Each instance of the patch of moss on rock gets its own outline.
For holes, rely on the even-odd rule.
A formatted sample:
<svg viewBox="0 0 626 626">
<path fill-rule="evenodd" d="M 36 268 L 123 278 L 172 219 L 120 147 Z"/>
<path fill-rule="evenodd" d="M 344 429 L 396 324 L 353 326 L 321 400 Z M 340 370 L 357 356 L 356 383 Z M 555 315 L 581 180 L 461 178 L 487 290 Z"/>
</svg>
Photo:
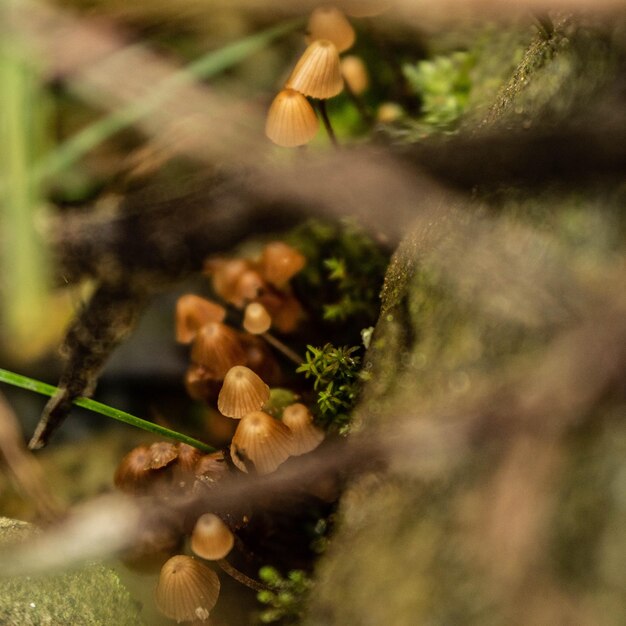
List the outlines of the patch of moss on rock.
<svg viewBox="0 0 626 626">
<path fill-rule="evenodd" d="M 53 575 L 0 578 L 0 623 L 9 626 L 137 626 L 141 624 L 138 607 L 133 601 L 115 573 L 102 565 L 93 563 L 78 570 Z M 35 530 L 30 524 L 0 517 L 0 546 L 27 539 Z"/>
</svg>

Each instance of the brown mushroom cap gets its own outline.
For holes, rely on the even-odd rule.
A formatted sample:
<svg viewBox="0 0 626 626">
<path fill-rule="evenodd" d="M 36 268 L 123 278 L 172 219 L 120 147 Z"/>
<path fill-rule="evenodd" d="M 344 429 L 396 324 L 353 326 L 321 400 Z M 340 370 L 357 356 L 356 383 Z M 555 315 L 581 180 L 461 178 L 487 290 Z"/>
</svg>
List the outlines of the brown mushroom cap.
<svg viewBox="0 0 626 626">
<path fill-rule="evenodd" d="M 150 452 L 149 447 L 144 444 L 135 448 L 125 455 L 120 462 L 116 470 L 114 477 L 114 484 L 121 490 L 128 493 L 141 493 L 148 487 L 151 481 L 152 474 L 148 466 L 150 459 Z"/>
<path fill-rule="evenodd" d="M 324 432 L 313 423 L 313 415 L 309 409 L 304 405 L 300 403 L 294 403 L 285 408 L 282 415 L 282 422 L 291 430 L 293 437 L 293 443 L 292 456 L 298 456 L 310 452 L 318 446 L 324 439 Z"/>
<path fill-rule="evenodd" d="M 219 596 L 220 584 L 218 577 L 212 570 L 191 556 L 178 555 L 169 559 L 162 567 L 155 594 L 155 599 L 157 607 L 164 615 L 179 622 L 197 620 L 206 621 Z"/>
<path fill-rule="evenodd" d="M 201 365 L 215 378 L 222 379 L 233 366 L 246 362 L 246 355 L 239 334 L 234 330 L 224 324 L 211 322 L 206 324 L 198 331 L 192 347 L 191 358 L 194 363 Z"/>
<path fill-rule="evenodd" d="M 306 263 L 306 258 L 297 250 L 291 246 L 279 241 L 275 241 L 264 246 L 260 261 L 260 271 L 264 278 L 270 283 L 279 288 L 284 287 L 292 277 L 302 270 Z"/>
<path fill-rule="evenodd" d="M 361 58 L 355 55 L 348 55 L 341 60 L 341 71 L 345 82 L 354 94 L 359 95 L 366 91 L 369 86 L 369 77 L 367 69 Z"/>
<path fill-rule="evenodd" d="M 244 416 L 239 423 L 231 444 L 231 457 L 234 464 L 244 472 L 248 471 L 245 460 L 251 461 L 259 474 L 266 474 L 275 471 L 291 454 L 293 445 L 291 432 L 287 426 L 269 415 L 261 411 L 255 411 Z"/>
<path fill-rule="evenodd" d="M 237 306 L 235 302 L 239 299 L 237 292 L 237 282 L 243 273 L 254 268 L 250 260 L 237 258 L 233 259 L 221 258 L 209 258 L 204 265 L 204 273 L 211 277 L 213 288 L 216 294 L 226 301 Z"/>
<path fill-rule="evenodd" d="M 343 80 L 341 75 L 339 55 L 336 47 L 331 41 L 320 39 L 309 45 L 296 65 L 284 88 L 294 90 L 306 96 L 321 99 L 331 98 L 341 92 L 343 88 Z"/>
<path fill-rule="evenodd" d="M 194 338 L 199 328 L 209 322 L 222 322 L 226 315 L 226 310 L 218 304 L 192 294 L 186 294 L 179 298 L 176 305 L 176 340 L 181 343 L 190 343 Z"/>
<path fill-rule="evenodd" d="M 306 144 L 313 139 L 319 127 L 319 122 L 313 108 L 306 98 L 300 93 L 291 89 L 282 89 L 275 98 L 269 108 L 266 120 L 265 133 L 268 138 L 276 144 L 283 147 L 294 147 Z"/>
<path fill-rule="evenodd" d="M 313 43 L 314 41 L 322 39 L 331 41 L 335 46 L 338 52 L 340 53 L 350 48 L 354 43 L 356 36 L 354 29 L 342 11 L 334 6 L 326 5 L 314 9 L 309 18 L 307 26 L 307 43 Z"/>
<path fill-rule="evenodd" d="M 195 554 L 205 559 L 212 560 L 218 560 L 223 558 L 230 552 L 234 545 L 234 535 L 226 525 L 217 515 L 211 513 L 207 513 L 200 516 L 196 522 L 191 537 L 191 548 Z"/>
<path fill-rule="evenodd" d="M 250 369 L 244 366 L 235 366 L 228 371 L 218 397 L 218 410 L 225 416 L 239 419 L 248 413 L 259 410 L 269 398 L 270 390 L 260 377 Z"/>
<path fill-rule="evenodd" d="M 252 334 L 261 334 L 266 332 L 270 329 L 272 321 L 270 315 L 262 304 L 254 302 L 247 305 L 244 312 L 243 327 L 246 331 Z"/>
</svg>

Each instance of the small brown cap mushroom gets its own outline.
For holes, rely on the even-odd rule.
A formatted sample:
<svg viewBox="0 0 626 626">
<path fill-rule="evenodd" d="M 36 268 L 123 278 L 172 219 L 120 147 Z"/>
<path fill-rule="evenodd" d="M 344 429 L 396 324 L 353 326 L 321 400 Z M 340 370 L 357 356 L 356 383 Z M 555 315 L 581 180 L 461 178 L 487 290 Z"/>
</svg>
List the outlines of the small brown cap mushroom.
<svg viewBox="0 0 626 626">
<path fill-rule="evenodd" d="M 266 307 L 272 319 L 272 326 L 282 333 L 289 333 L 294 331 L 304 316 L 304 311 L 301 304 L 293 294 L 280 292 L 282 293 L 268 293 L 259 297 L 258 301 Z"/>
<path fill-rule="evenodd" d="M 235 366 L 228 371 L 218 397 L 218 409 L 222 415 L 236 419 L 240 419 L 248 413 L 259 410 L 269 398 L 270 392 L 269 388 L 257 374 L 247 367 L 243 366 Z"/>
<path fill-rule="evenodd" d="M 235 286 L 233 295 L 230 300 L 232 304 L 239 308 L 243 307 L 246 303 L 252 300 L 262 293 L 266 285 L 260 273 L 253 268 L 242 273 L 239 277 Z"/>
<path fill-rule="evenodd" d="M 230 552 L 234 545 L 234 535 L 226 525 L 217 515 L 211 513 L 207 513 L 200 516 L 196 522 L 191 537 L 191 549 L 197 555 L 208 560 L 218 560 L 223 558 Z"/>
<path fill-rule="evenodd" d="M 194 338 L 199 328 L 209 322 L 223 322 L 226 315 L 226 310 L 218 304 L 192 294 L 186 294 L 179 298 L 176 305 L 176 340 L 181 343 L 190 343 Z"/>
<path fill-rule="evenodd" d="M 178 457 L 178 448 L 177 444 L 166 442 L 155 442 L 149 446 L 149 455 L 146 464 L 146 468 L 154 470 L 161 469 L 173 463 Z"/>
<path fill-rule="evenodd" d="M 199 449 L 184 443 L 178 443 L 178 455 L 176 461 L 177 469 L 186 474 L 194 474 L 196 466 L 203 455 Z"/>
<path fill-rule="evenodd" d="M 267 244 L 264 248 L 260 260 L 260 270 L 265 280 L 277 287 L 281 288 L 285 286 L 293 276 L 302 270 L 306 263 L 306 259 L 299 251 L 285 243 L 278 241 Z"/>
<path fill-rule="evenodd" d="M 204 273 L 212 278 L 212 285 L 215 293 L 226 301 L 237 306 L 233 300 L 238 301 L 237 288 L 237 282 L 243 273 L 253 268 L 252 263 L 245 259 L 229 259 L 220 257 L 208 259 L 204 265 Z"/>
<path fill-rule="evenodd" d="M 162 567 L 156 590 L 155 597 L 157 608 L 166 616 L 178 622 L 195 620 L 206 621 L 219 596 L 220 584 L 217 575 L 210 568 L 190 556 L 178 555 L 169 559 Z"/>
<path fill-rule="evenodd" d="M 262 304 L 254 302 L 247 305 L 244 312 L 243 327 L 246 331 L 252 334 L 262 334 L 270 329 L 272 321 L 270 315 Z"/>
<path fill-rule="evenodd" d="M 259 475 L 274 472 L 291 454 L 293 445 L 291 432 L 287 426 L 269 415 L 261 411 L 255 411 L 244 416 L 239 423 L 231 444 L 231 457 L 234 464 L 244 472 L 248 471 L 245 461 L 251 461 Z"/>
<path fill-rule="evenodd" d="M 319 127 L 319 122 L 313 108 L 304 95 L 291 89 L 282 89 L 274 99 L 268 111 L 266 120 L 265 133 L 268 138 L 276 144 L 283 147 L 294 147 L 306 144 L 313 139 Z"/>
<path fill-rule="evenodd" d="M 211 322 L 199 329 L 192 347 L 191 358 L 194 363 L 204 366 L 209 373 L 216 378 L 223 379 L 229 369 L 246 361 L 246 357 L 239 334 L 234 330 L 224 324 Z"/>
<path fill-rule="evenodd" d="M 341 71 L 345 82 L 354 94 L 359 95 L 366 91 L 369 86 L 369 77 L 367 69 L 361 58 L 355 55 L 348 55 L 341 60 Z"/>
<path fill-rule="evenodd" d="M 114 482 L 117 488 L 127 493 L 141 493 L 149 486 L 153 475 L 147 466 L 150 460 L 150 452 L 149 447 L 145 445 L 141 445 L 132 450 L 122 458 L 116 470 L 114 477 Z"/>
<path fill-rule="evenodd" d="M 314 425 L 312 412 L 304 405 L 300 403 L 296 403 L 290 405 L 284 409 L 282 416 L 282 422 L 291 430 L 293 437 L 293 441 L 292 456 L 298 456 L 310 452 L 318 446 L 324 439 L 324 432 Z"/>
<path fill-rule="evenodd" d="M 307 44 L 321 39 L 331 41 L 335 46 L 339 53 L 343 52 L 351 47 L 354 43 L 356 36 L 354 29 L 343 12 L 339 9 L 333 6 L 326 5 L 318 7 L 311 14 L 307 26 Z"/>
<path fill-rule="evenodd" d="M 331 41 L 320 39 L 309 45 L 298 62 L 284 88 L 295 90 L 306 96 L 321 99 L 331 98 L 341 92 L 343 88 L 343 80 L 341 75 L 339 55 L 336 47 Z"/>
</svg>

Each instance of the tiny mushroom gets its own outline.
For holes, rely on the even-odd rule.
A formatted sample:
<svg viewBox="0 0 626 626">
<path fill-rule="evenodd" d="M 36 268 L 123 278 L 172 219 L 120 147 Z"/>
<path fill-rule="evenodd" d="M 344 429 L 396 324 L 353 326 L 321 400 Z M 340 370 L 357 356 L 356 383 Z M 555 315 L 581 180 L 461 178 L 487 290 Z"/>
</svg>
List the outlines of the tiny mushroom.
<svg viewBox="0 0 626 626">
<path fill-rule="evenodd" d="M 369 86 L 369 76 L 365 65 L 361 58 L 355 55 L 348 55 L 341 60 L 341 71 L 345 82 L 354 94 L 359 95 L 366 91 Z"/>
<path fill-rule="evenodd" d="M 226 310 L 220 305 L 193 294 L 185 294 L 178 299 L 176 306 L 176 340 L 181 343 L 190 343 L 194 338 L 199 328 L 209 322 L 222 322 L 225 318 L 226 314 Z"/>
<path fill-rule="evenodd" d="M 216 515 L 211 513 L 207 513 L 200 516 L 196 522 L 191 537 L 191 549 L 197 555 L 208 560 L 219 560 L 223 558 L 230 552 L 234 545 L 234 535 L 222 520 Z"/>
<path fill-rule="evenodd" d="M 266 120 L 265 132 L 267 137 L 276 144 L 283 147 L 294 147 L 306 144 L 313 139 L 319 127 L 319 122 L 312 106 L 302 94 L 295 90 L 286 88 L 279 92 L 273 101 L 269 109 Z"/>
<path fill-rule="evenodd" d="M 322 39 L 331 41 L 335 46 L 338 52 L 340 53 L 350 48 L 354 43 L 356 36 L 354 29 L 343 12 L 339 9 L 329 5 L 325 5 L 314 9 L 310 16 L 307 26 L 307 43 L 313 43 L 314 41 Z"/>
<path fill-rule="evenodd" d="M 178 555 L 169 559 L 163 566 L 161 570 L 155 594 L 157 608 L 166 616 L 178 622 L 199 620 L 204 621 L 208 620 L 210 612 L 216 604 L 220 589 L 220 583 L 216 574 L 208 567 L 194 558 L 183 555 Z"/>
<path fill-rule="evenodd" d="M 223 384 L 218 396 L 218 409 L 222 415 L 236 419 L 240 419 L 248 413 L 259 410 L 269 398 L 270 392 L 269 388 L 257 374 L 247 367 L 243 366 L 235 366 L 230 369 L 225 376 Z"/>
<path fill-rule="evenodd" d="M 194 363 L 201 365 L 216 378 L 222 379 L 233 366 L 242 364 L 246 362 L 246 355 L 239 334 L 234 330 L 222 323 L 209 322 L 198 331 L 192 347 L 191 358 Z"/>
<path fill-rule="evenodd" d="M 292 277 L 302 270 L 306 263 L 306 258 L 299 251 L 285 243 L 279 241 L 275 241 L 267 244 L 263 249 L 260 261 L 260 271 L 264 278 L 279 289 L 285 287 Z"/>
<path fill-rule="evenodd" d="M 244 472 L 248 472 L 248 467 L 246 461 L 250 461 L 259 474 L 266 474 L 274 471 L 291 456 L 293 445 L 291 432 L 287 426 L 263 411 L 254 411 L 244 416 L 239 423 L 231 443 L 231 457 L 234 464 Z"/>
<path fill-rule="evenodd" d="M 343 80 L 341 75 L 339 54 L 336 47 L 331 41 L 324 39 L 314 41 L 309 45 L 297 63 L 284 88 L 295 90 L 304 95 L 319 99 L 328 99 L 340 93 L 343 88 Z"/>
<path fill-rule="evenodd" d="M 254 302 L 247 305 L 244 312 L 243 327 L 246 331 L 252 334 L 261 334 L 266 332 L 271 328 L 272 320 L 269 314 L 263 305 L 257 302 Z"/>
<path fill-rule="evenodd" d="M 282 421 L 291 431 L 293 435 L 293 444 L 292 455 L 296 456 L 304 454 L 313 450 L 324 440 L 324 432 L 313 423 L 313 416 L 310 410 L 304 405 L 300 403 L 294 403 L 285 408 L 282 415 Z"/>
</svg>

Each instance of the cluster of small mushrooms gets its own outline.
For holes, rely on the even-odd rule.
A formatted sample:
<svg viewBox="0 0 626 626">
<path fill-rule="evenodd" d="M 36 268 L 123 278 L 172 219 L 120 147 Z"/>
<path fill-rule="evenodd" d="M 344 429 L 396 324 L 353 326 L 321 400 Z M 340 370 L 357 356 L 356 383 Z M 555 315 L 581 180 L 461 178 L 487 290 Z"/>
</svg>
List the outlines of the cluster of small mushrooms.
<svg viewBox="0 0 626 626">
<path fill-rule="evenodd" d="M 313 139 L 319 128 L 318 118 L 308 98 L 314 99 L 330 137 L 334 142 L 334 135 L 327 116 L 324 101 L 340 93 L 346 87 L 352 98 L 364 92 L 369 87 L 369 77 L 363 61 L 357 56 L 351 55 L 340 59 L 340 54 L 352 47 L 356 38 L 355 30 L 342 10 L 334 6 L 324 5 L 313 10 L 307 24 L 307 47 L 281 90 L 272 102 L 267 115 L 265 131 L 267 137 L 277 145 L 285 147 L 294 147 L 306 144 Z M 386 8 L 385 3 L 377 2 L 354 2 L 345 3 L 346 12 L 353 17 L 375 16 Z"/>
<path fill-rule="evenodd" d="M 263 474 L 273 472 L 290 457 L 309 453 L 324 440 L 324 432 L 314 424 L 312 412 L 302 403 L 287 405 L 276 418 L 264 410 L 270 400 L 269 380 L 278 381 L 281 373 L 272 350 L 290 350 L 268 332 L 273 327 L 283 334 L 294 330 L 303 316 L 303 309 L 291 291 L 289 280 L 306 265 L 304 255 L 283 242 L 272 242 L 264 246 L 259 259 L 213 258 L 206 261 L 205 270 L 212 280 L 213 290 L 226 306 L 189 293 L 178 299 L 176 313 L 176 337 L 179 342 L 191 345 L 191 364 L 186 376 L 186 386 L 191 396 L 206 403 L 216 403 L 220 415 L 237 420 L 237 426 L 228 450 L 206 455 L 186 444 L 159 442 L 135 448 L 122 459 L 115 474 L 115 486 L 128 493 L 162 498 L 165 504 L 172 491 L 212 488 L 228 471 Z M 154 526 L 146 530 L 144 542 L 128 557 L 134 565 L 161 563 L 170 556 L 161 569 L 156 592 L 156 604 L 160 611 L 176 621 L 202 622 L 207 620 L 219 594 L 219 578 L 202 560 L 218 561 L 222 569 L 232 574 L 235 570 L 224 560 L 235 544 L 234 532 L 245 522 L 231 520 L 224 512 L 207 511 L 196 519 L 186 520 L 176 518 L 155 520 Z M 241 331 L 226 324 L 227 306 L 243 321 Z M 196 557 L 173 553 L 180 550 L 181 538 L 190 534 L 190 548 Z"/>
</svg>

